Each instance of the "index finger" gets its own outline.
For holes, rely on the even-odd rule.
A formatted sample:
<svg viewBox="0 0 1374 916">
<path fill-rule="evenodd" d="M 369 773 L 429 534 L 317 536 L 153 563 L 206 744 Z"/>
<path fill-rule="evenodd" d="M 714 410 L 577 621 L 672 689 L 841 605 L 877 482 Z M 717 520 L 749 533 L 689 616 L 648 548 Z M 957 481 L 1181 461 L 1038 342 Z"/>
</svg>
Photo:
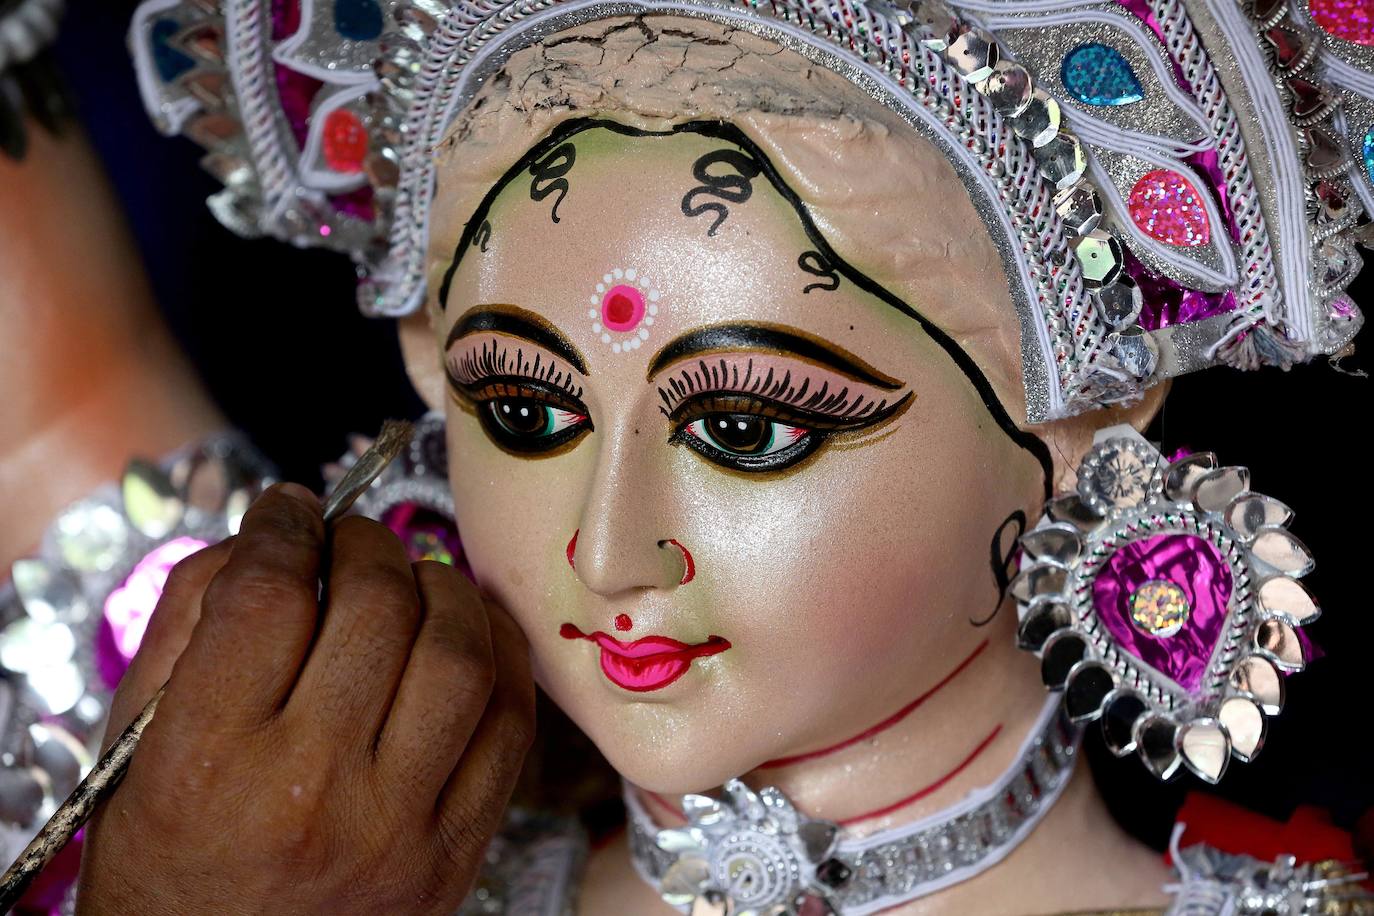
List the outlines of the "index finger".
<svg viewBox="0 0 1374 916">
<path fill-rule="evenodd" d="M 159 714 L 174 713 L 185 701 L 199 720 L 211 719 L 229 727 L 257 725 L 276 714 L 295 681 L 315 633 L 318 616 L 319 578 L 325 531 L 320 502 L 310 491 L 296 484 L 278 484 L 264 493 L 246 513 L 226 565 L 213 577 L 202 599 L 201 615 L 186 649 L 178 661 Z M 207 706 L 215 715 L 206 717 Z"/>
</svg>

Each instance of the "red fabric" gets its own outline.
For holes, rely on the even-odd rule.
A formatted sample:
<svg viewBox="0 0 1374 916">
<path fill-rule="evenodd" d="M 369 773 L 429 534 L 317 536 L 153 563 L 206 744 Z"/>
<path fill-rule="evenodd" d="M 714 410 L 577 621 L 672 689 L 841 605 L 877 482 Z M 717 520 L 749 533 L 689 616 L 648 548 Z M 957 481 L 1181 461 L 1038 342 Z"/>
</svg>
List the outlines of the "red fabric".
<svg viewBox="0 0 1374 916">
<path fill-rule="evenodd" d="M 1285 824 L 1210 795 L 1190 792 L 1177 816 L 1177 822 L 1187 826 L 1179 845 L 1181 849 L 1201 843 L 1229 853 L 1247 855 L 1262 861 L 1271 861 L 1283 854 L 1294 855 L 1299 862 L 1313 862 L 1331 859 L 1344 863 L 1358 862 L 1350 834 L 1332 824 L 1324 810 L 1309 806 L 1299 807 Z"/>
</svg>

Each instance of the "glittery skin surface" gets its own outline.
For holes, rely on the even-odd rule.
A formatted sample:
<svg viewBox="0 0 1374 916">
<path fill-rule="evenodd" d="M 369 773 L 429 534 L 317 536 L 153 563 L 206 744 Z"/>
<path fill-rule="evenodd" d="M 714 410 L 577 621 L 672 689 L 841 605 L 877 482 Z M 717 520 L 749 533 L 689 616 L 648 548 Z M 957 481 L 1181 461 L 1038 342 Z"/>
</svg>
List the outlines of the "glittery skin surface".
<svg viewBox="0 0 1374 916">
<path fill-rule="evenodd" d="M 771 760 L 831 745 L 900 708 L 931 685 L 950 654 L 994 636 L 968 622 L 996 605 L 996 585 L 987 567 L 988 539 L 1011 510 L 1038 504 L 1042 477 L 1034 461 L 994 425 L 969 380 L 914 320 L 843 279 L 836 290 L 803 291 L 816 277 L 798 267 L 798 255 L 812 247 L 793 208 L 762 178 L 749 183 L 748 200 L 732 202 L 715 236 L 707 236 L 710 218 L 684 215 L 683 197 L 699 184 L 693 166 L 728 143 L 692 134 L 638 139 L 593 129 L 575 137 L 576 159 L 555 225 L 549 201 L 532 200 L 529 180 L 508 183 L 489 211 L 492 232 L 487 251 L 468 251 L 460 262 L 437 331 L 442 341 L 462 313 L 489 304 L 513 303 L 542 317 L 584 356 L 589 372 L 573 374 L 594 429 L 568 451 L 538 460 L 515 457 L 491 442 L 473 411 L 450 399 L 449 434 L 455 501 L 467 555 L 481 585 L 514 613 L 530 638 L 541 683 L 629 780 L 664 793 L 702 790 Z M 670 440 L 673 431 L 659 387 L 685 368 L 681 363 L 646 381 L 657 349 L 687 332 L 732 321 L 785 326 L 850 352 L 916 396 L 909 410 L 878 428 L 833 440 L 790 470 L 756 474 L 727 469 Z M 691 645 L 719 635 L 733 647 L 695 662 L 685 675 L 653 693 L 629 693 L 602 676 L 595 644 L 559 637 L 565 623 L 625 640 L 661 635 Z M 629 262 L 653 279 L 663 297 L 652 345 L 612 355 L 589 325 L 586 277 Z M 757 369 L 855 392 L 872 388 L 797 357 L 758 348 L 687 361 Z M 949 770 L 994 725 L 1004 700 L 992 693 L 977 702 L 977 723 L 953 721 L 935 772 Z M 683 585 L 681 561 L 666 565 L 660 541 L 680 541 L 694 556 L 695 576 Z M 1015 663 L 993 677 L 991 661 L 982 679 L 970 678 L 964 688 L 976 694 L 1017 675 Z M 858 812 L 888 801 L 843 780 Z M 439 186 L 457 194 L 466 176 L 457 156 Z M 921 231 L 936 236 L 948 222 L 929 209 Z M 949 295 L 931 283 L 920 301 Z M 615 629 L 622 613 L 634 622 L 630 632 Z M 990 752 L 991 773 L 1006 760 Z"/>
</svg>

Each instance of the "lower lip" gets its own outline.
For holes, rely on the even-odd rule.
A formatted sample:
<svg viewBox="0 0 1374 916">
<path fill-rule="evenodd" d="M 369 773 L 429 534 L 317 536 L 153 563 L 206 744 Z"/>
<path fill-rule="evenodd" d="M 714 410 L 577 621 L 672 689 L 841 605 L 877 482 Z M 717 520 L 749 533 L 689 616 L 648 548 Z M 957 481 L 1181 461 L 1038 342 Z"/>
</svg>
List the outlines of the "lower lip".
<svg viewBox="0 0 1374 916">
<path fill-rule="evenodd" d="M 718 636 L 712 636 L 703 644 L 689 645 L 664 637 L 648 637 L 626 644 L 603 633 L 585 634 L 572 624 L 564 624 L 559 632 L 565 639 L 584 639 L 600 646 L 600 666 L 606 677 L 619 687 L 634 692 L 652 692 L 666 687 L 686 674 L 694 660 L 723 652 L 732 646 L 728 641 Z"/>
</svg>

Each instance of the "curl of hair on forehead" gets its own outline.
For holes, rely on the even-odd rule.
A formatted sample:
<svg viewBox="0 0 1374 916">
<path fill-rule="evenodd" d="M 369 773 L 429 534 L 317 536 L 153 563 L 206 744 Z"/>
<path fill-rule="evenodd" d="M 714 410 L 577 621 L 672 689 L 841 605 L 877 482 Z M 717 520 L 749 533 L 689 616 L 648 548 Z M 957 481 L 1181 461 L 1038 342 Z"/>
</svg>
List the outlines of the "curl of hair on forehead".
<svg viewBox="0 0 1374 916">
<path fill-rule="evenodd" d="M 769 182 L 777 193 L 792 207 L 818 257 L 831 271 L 915 321 L 945 351 L 975 387 L 986 409 L 1012 441 L 1032 455 L 1042 467 L 1046 497 L 1051 492 L 1052 462 L 1048 448 L 1040 438 L 1024 430 L 1014 422 L 979 366 L 949 335 L 909 305 L 839 256 L 821 233 L 803 203 L 760 148 L 734 125 L 720 122 L 689 122 L 653 132 L 612 121 L 580 119 L 562 123 L 555 131 L 527 152 L 488 192 L 453 250 L 439 293 L 439 306 L 445 308 L 452 279 L 465 256 L 469 257 L 480 232 L 489 231 L 489 212 L 494 202 L 511 183 L 529 177 L 531 164 L 543 162 L 556 151 L 575 145 L 576 136 L 588 131 L 601 130 L 648 140 L 689 132 L 728 144 L 722 151 L 734 170 L 728 181 L 729 199 L 744 204 L 749 199 L 750 182 L 756 175 Z M 695 216 L 689 207 L 693 191 L 683 200 L 683 216 Z M 700 180 L 706 172 L 699 159 L 693 177 Z M 718 226 L 726 218 L 722 204 L 714 224 Z"/>
</svg>

